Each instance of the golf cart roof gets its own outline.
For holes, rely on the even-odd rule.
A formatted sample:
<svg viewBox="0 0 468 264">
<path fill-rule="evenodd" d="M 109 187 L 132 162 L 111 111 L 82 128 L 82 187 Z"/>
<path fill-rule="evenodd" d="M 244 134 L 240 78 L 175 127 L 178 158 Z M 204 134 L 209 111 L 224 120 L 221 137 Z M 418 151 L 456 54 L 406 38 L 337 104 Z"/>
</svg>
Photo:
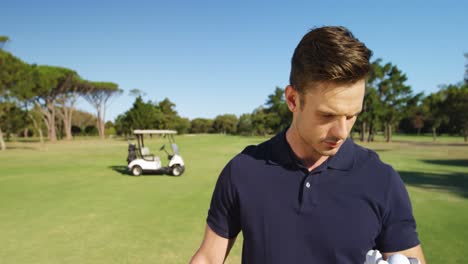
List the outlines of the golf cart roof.
<svg viewBox="0 0 468 264">
<path fill-rule="evenodd" d="M 158 134 L 162 135 L 167 134 L 177 134 L 177 131 L 173 130 L 134 130 L 133 133 L 136 134 Z"/>
</svg>

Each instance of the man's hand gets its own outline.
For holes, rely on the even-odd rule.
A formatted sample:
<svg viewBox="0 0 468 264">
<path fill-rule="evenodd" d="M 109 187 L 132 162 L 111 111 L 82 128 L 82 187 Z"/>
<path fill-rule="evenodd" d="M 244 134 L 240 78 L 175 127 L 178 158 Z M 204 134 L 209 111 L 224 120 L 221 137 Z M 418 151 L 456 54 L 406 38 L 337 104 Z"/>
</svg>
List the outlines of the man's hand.
<svg viewBox="0 0 468 264">
<path fill-rule="evenodd" d="M 389 263 L 384 260 L 383 259 L 381 253 L 377 250 L 369 250 L 367 254 L 366 255 L 366 260 L 364 264 L 387 264 Z"/>
<path fill-rule="evenodd" d="M 366 260 L 364 264 L 420 264 L 421 262 L 416 258 L 409 258 L 401 254 L 394 254 L 389 256 L 388 261 L 383 260 L 383 258 L 381 254 L 378 250 L 370 250 L 366 255 Z"/>
</svg>

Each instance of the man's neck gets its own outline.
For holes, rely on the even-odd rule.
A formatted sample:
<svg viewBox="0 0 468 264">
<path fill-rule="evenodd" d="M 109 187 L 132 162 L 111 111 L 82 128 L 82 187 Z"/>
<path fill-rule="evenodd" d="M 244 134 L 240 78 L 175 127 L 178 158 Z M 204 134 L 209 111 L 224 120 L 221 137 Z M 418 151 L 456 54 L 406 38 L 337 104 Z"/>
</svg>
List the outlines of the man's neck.
<svg viewBox="0 0 468 264">
<path fill-rule="evenodd" d="M 328 159 L 328 156 L 323 156 L 318 153 L 302 139 L 295 129 L 291 125 L 286 132 L 286 140 L 294 154 L 303 164 L 310 171 L 311 171 L 319 166 Z"/>
</svg>

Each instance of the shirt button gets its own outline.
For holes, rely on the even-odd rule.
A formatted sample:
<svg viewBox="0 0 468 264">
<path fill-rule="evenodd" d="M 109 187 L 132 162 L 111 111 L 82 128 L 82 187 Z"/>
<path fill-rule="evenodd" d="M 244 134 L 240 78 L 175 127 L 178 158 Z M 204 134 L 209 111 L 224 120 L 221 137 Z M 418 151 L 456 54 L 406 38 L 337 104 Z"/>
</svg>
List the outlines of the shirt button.
<svg viewBox="0 0 468 264">
<path fill-rule="evenodd" d="M 310 183 L 308 182 L 306 182 L 306 187 L 309 188 L 310 188 Z"/>
</svg>

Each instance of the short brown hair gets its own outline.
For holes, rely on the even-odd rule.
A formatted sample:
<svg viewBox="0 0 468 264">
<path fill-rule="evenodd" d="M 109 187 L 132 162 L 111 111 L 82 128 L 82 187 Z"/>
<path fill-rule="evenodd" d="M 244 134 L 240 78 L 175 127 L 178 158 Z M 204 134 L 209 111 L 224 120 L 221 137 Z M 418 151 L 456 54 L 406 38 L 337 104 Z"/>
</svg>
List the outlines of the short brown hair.
<svg viewBox="0 0 468 264">
<path fill-rule="evenodd" d="M 324 82 L 345 83 L 353 83 L 366 77 L 370 69 L 370 64 L 369 60 L 373 52 L 367 48 L 364 43 L 360 42 L 347 28 L 339 26 L 328 26 L 314 29 L 308 32 L 302 39 L 296 48 L 293 55 L 291 63 L 290 84 L 301 94 L 305 93 L 306 86 L 312 82 L 320 83 Z"/>
</svg>

